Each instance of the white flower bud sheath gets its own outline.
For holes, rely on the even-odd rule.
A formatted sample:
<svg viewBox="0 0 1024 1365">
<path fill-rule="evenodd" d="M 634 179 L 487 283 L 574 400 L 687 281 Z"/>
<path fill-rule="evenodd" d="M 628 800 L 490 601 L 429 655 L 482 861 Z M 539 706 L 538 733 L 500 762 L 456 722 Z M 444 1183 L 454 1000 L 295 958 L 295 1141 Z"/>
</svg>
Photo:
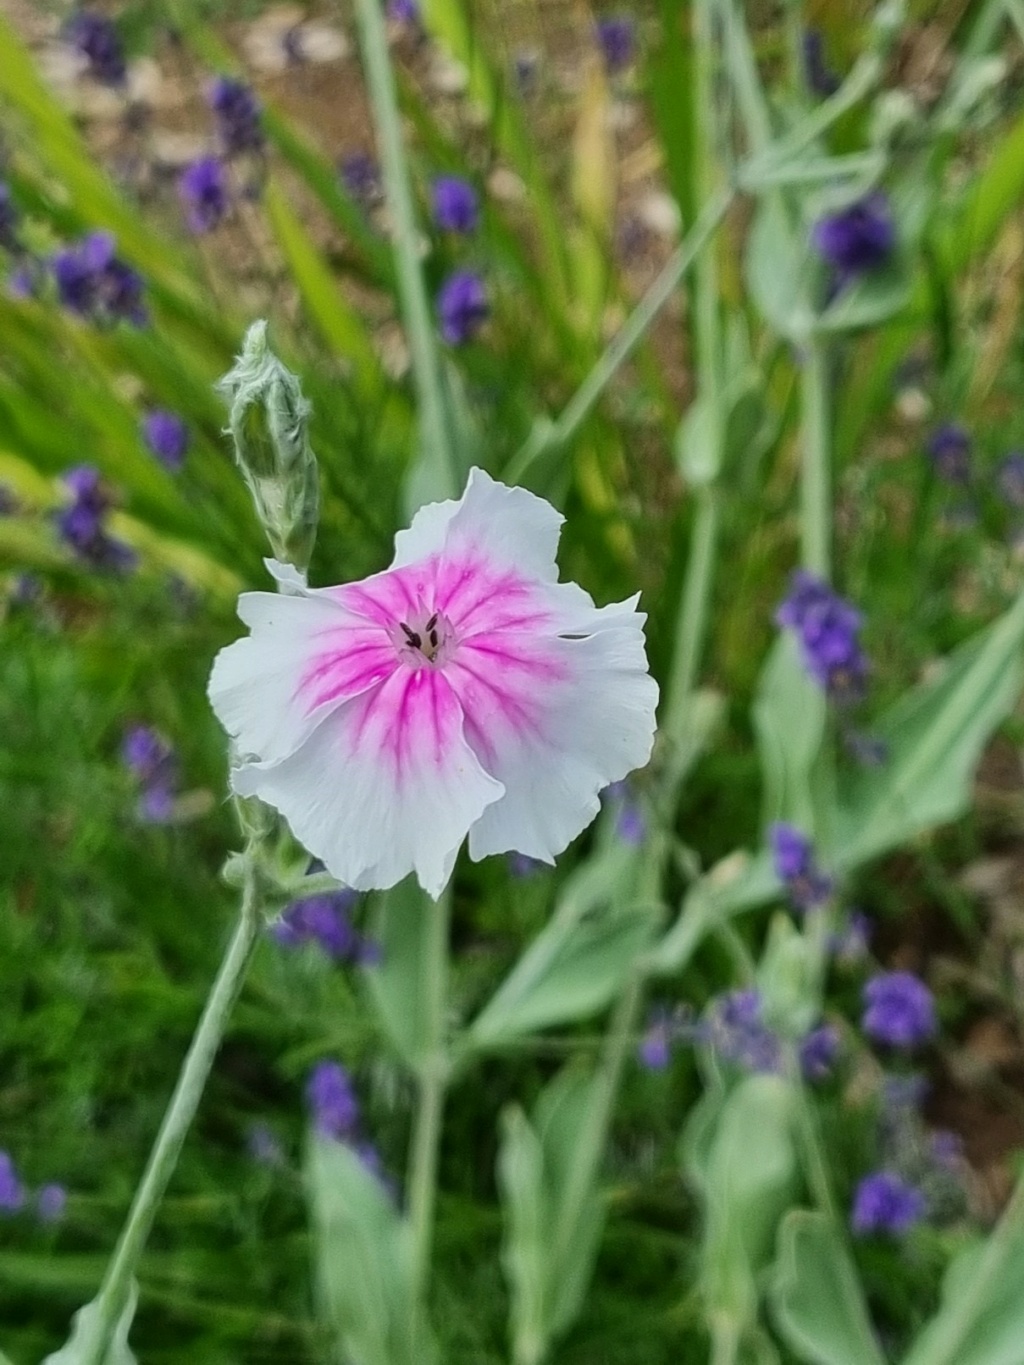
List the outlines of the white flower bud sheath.
<svg viewBox="0 0 1024 1365">
<path fill-rule="evenodd" d="M 648 671 L 638 597 L 599 609 L 578 585 L 558 582 L 555 557 L 563 517 L 549 504 L 524 489 L 506 487 L 474 468 L 462 499 L 423 506 L 407 530 L 397 533 L 392 567 L 358 583 L 308 590 L 287 567 L 268 561 L 271 572 L 291 584 L 292 595 L 257 592 L 242 595 L 238 614 L 252 632 L 217 655 L 209 685 L 209 699 L 240 755 L 230 780 L 236 793 L 260 798 L 283 814 L 296 837 L 342 882 L 358 890 L 391 887 L 413 871 L 430 896 L 441 894 L 467 833 L 471 858 L 512 851 L 549 862 L 598 814 L 600 790 L 647 762 L 652 748 L 658 690 Z"/>
</svg>

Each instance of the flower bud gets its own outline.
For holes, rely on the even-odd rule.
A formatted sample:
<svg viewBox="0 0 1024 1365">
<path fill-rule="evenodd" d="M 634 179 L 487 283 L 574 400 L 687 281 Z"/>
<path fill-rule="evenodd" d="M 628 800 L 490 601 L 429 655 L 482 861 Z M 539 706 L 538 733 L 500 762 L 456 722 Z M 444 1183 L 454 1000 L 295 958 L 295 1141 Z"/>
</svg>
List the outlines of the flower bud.
<svg viewBox="0 0 1024 1365">
<path fill-rule="evenodd" d="M 233 440 L 236 458 L 252 494 L 256 510 L 277 559 L 306 573 L 315 540 L 319 513 L 319 485 L 317 465 L 308 440 L 309 404 L 302 394 L 298 378 L 284 367 L 268 346 L 266 321 L 251 324 L 235 365 L 217 386 L 230 403 L 229 430 Z"/>
</svg>

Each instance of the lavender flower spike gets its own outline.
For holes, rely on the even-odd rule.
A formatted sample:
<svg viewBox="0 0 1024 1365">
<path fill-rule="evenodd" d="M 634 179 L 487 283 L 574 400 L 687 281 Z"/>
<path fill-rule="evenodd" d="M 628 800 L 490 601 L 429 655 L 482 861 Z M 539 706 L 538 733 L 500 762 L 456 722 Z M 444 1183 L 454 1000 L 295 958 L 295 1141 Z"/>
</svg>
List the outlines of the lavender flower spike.
<svg viewBox="0 0 1024 1365">
<path fill-rule="evenodd" d="M 189 229 L 197 235 L 205 234 L 217 228 L 226 216 L 229 208 L 229 197 L 224 165 L 218 157 L 208 156 L 192 162 L 182 172 L 178 180 L 178 191 Z"/>
<path fill-rule="evenodd" d="M 264 146 L 264 136 L 260 122 L 261 109 L 259 102 L 251 89 L 243 83 L 226 77 L 220 77 L 215 82 L 210 92 L 209 103 L 216 117 L 219 136 L 225 152 L 229 157 L 244 152 L 259 152 Z"/>
<path fill-rule="evenodd" d="M 769 834 L 776 874 L 783 883 L 795 908 L 806 911 L 816 908 L 828 901 L 833 889 L 832 880 L 821 872 L 815 861 L 812 843 L 803 833 L 791 825 L 779 822 L 772 825 Z"/>
<path fill-rule="evenodd" d="M 852 1229 L 860 1235 L 879 1233 L 897 1237 L 903 1236 L 915 1225 L 922 1220 L 926 1212 L 926 1201 L 922 1192 L 893 1171 L 881 1170 L 864 1177 L 857 1186 L 851 1218 Z"/>
<path fill-rule="evenodd" d="M 349 1075 L 339 1063 L 322 1061 L 313 1068 L 307 1081 L 306 1097 L 315 1129 L 322 1136 L 340 1141 L 349 1138 L 355 1130 L 359 1116 L 359 1108 Z"/>
<path fill-rule="evenodd" d="M 114 23 L 105 15 L 89 10 L 80 10 L 71 17 L 64 30 L 66 39 L 87 61 L 89 75 L 102 84 L 116 87 L 124 84 L 126 76 L 126 65 L 122 47 Z"/>
<path fill-rule="evenodd" d="M 864 987 L 865 1010 L 862 1021 L 863 1032 L 875 1041 L 897 1047 L 910 1048 L 929 1041 L 938 1030 L 933 994 L 918 977 L 907 971 L 881 972 L 871 978 Z"/>
<path fill-rule="evenodd" d="M 442 285 L 437 298 L 437 307 L 441 335 L 445 342 L 454 346 L 463 344 L 471 339 L 483 325 L 490 313 L 486 289 L 479 275 L 469 270 L 458 270 L 449 276 Z"/>
<path fill-rule="evenodd" d="M 17 1175 L 12 1159 L 7 1152 L 0 1151 L 0 1213 L 13 1213 L 20 1209 L 25 1201 L 25 1194 L 23 1186 Z"/>
<path fill-rule="evenodd" d="M 789 595 L 779 606 L 775 618 L 777 624 L 793 631 L 799 641 L 805 667 L 813 679 L 826 690 L 831 700 L 843 705 L 863 696 L 869 665 L 860 645 L 861 615 L 853 606 L 835 593 L 825 582 L 806 570 L 798 570 L 792 576 Z"/>
<path fill-rule="evenodd" d="M 608 71 L 613 74 L 623 71 L 632 62 L 635 46 L 635 33 L 633 21 L 628 16 L 620 14 L 606 17 L 598 21 L 596 29 L 597 37 Z"/>
<path fill-rule="evenodd" d="M 927 444 L 927 451 L 937 475 L 947 483 L 960 486 L 968 484 L 971 476 L 970 461 L 972 442 L 969 432 L 959 423 L 947 422 L 941 424 L 932 432 Z"/>
<path fill-rule="evenodd" d="M 433 183 L 432 192 L 434 221 L 441 230 L 465 234 L 470 234 L 477 229 L 479 221 L 479 203 L 477 193 L 471 184 L 460 177 L 447 175 L 437 177 Z"/>
<path fill-rule="evenodd" d="M 820 219 L 813 228 L 811 238 L 813 246 L 832 269 L 840 286 L 858 277 L 869 273 L 886 264 L 894 252 L 896 241 L 895 225 L 887 196 L 881 192 L 875 192 L 838 212 Z"/>
<path fill-rule="evenodd" d="M 183 419 L 173 412 L 162 409 L 152 409 L 145 417 L 142 424 L 142 432 L 146 446 L 165 468 L 174 473 L 179 472 L 183 464 L 189 441 L 188 429 Z"/>
</svg>

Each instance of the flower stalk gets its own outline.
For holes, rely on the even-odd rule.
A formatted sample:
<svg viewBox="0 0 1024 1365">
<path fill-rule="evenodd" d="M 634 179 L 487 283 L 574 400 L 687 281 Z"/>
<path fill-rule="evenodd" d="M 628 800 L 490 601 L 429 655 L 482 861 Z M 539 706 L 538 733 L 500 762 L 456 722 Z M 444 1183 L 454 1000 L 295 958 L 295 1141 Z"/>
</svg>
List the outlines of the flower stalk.
<svg viewBox="0 0 1024 1365">
<path fill-rule="evenodd" d="M 239 993 L 258 938 L 260 924 L 255 877 L 251 871 L 244 887 L 238 921 L 195 1033 L 123 1229 L 95 1302 L 94 1329 L 79 1358 L 81 1365 L 103 1365 L 113 1337 L 130 1298 L 136 1269 L 158 1208 L 177 1163 L 184 1140 L 194 1118 L 231 1011 Z"/>
</svg>

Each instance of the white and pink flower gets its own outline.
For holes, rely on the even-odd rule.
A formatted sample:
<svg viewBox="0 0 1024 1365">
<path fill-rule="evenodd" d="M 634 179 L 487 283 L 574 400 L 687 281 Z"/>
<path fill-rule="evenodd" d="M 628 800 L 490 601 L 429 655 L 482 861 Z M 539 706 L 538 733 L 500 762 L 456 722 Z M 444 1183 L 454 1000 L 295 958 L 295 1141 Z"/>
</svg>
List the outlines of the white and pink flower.
<svg viewBox="0 0 1024 1365">
<path fill-rule="evenodd" d="M 239 614 L 252 633 L 220 652 L 210 679 L 209 696 L 239 755 L 230 779 L 236 793 L 258 797 L 284 815 L 295 835 L 342 883 L 360 890 L 391 887 L 412 871 L 432 897 L 441 894 L 467 833 L 471 858 L 512 851 L 549 862 L 598 814 L 600 790 L 647 762 L 652 748 L 658 688 L 648 672 L 638 597 L 599 609 L 578 585 L 558 582 L 555 556 L 563 517 L 525 489 L 505 487 L 474 468 L 462 499 L 424 506 L 396 540 L 392 566 L 358 583 L 308 590 L 293 570 L 268 560 L 270 571 L 290 588 L 289 594 L 251 592 L 240 597 Z"/>
</svg>

